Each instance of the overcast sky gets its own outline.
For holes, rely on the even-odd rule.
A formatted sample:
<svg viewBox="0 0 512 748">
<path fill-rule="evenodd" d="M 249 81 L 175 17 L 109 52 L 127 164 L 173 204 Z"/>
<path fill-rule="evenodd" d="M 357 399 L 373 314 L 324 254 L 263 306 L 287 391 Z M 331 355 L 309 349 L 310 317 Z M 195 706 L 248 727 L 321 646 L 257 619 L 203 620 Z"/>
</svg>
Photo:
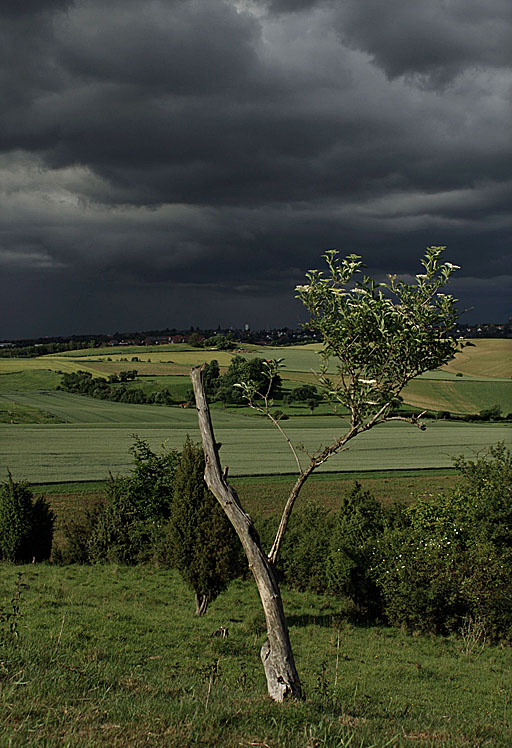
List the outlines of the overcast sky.
<svg viewBox="0 0 512 748">
<path fill-rule="evenodd" d="M 421 272 L 417 262 L 428 244 L 447 245 L 446 259 L 461 266 L 451 290 L 465 309 L 464 321 L 504 321 L 511 315 L 512 7 L 510 0 L 75 0 L 2 0 L 0 11 L 0 196 L 1 338 L 172 328 L 232 326 L 295 326 L 307 317 L 293 294 L 307 269 L 322 266 L 321 254 L 328 248 L 362 255 L 372 274 Z"/>
</svg>

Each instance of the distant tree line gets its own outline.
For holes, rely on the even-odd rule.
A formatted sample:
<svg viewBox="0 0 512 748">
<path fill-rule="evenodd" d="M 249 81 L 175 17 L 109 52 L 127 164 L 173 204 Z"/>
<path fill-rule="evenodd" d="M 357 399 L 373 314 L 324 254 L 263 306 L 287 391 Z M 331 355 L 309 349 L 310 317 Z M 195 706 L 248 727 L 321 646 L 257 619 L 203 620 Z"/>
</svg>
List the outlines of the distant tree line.
<svg viewBox="0 0 512 748">
<path fill-rule="evenodd" d="M 248 359 L 236 354 L 232 359 L 226 372 L 221 375 L 218 360 L 213 360 L 205 365 L 204 378 L 206 393 L 212 401 L 218 401 L 228 404 L 242 405 L 247 403 L 238 384 L 242 381 L 250 381 L 254 383 L 259 392 L 268 392 L 269 398 L 282 399 L 281 387 L 282 381 L 280 377 L 270 378 L 263 358 L 256 357 Z M 193 391 L 191 390 L 189 399 L 193 399 Z"/>
<path fill-rule="evenodd" d="M 24 345 L 14 345 L 0 347 L 0 358 L 30 358 L 69 351 L 87 349 L 96 346 L 96 340 L 80 341 L 76 341 L 70 340 L 62 342 L 50 342 L 38 344 Z"/>
<path fill-rule="evenodd" d="M 450 420 L 468 422 L 476 422 L 481 421 L 488 422 L 507 421 L 512 420 L 512 412 L 507 414 L 503 414 L 501 406 L 499 404 L 495 404 L 487 408 L 480 410 L 479 413 L 469 414 L 455 414 L 445 410 L 437 411 L 433 416 L 438 419 L 443 420 Z"/>
<path fill-rule="evenodd" d="M 128 382 L 136 380 L 137 374 L 137 369 L 123 371 L 106 377 L 93 377 L 91 373 L 82 370 L 75 372 L 63 374 L 58 389 L 73 393 L 111 401 L 135 404 L 146 404 L 169 405 L 176 404 L 171 391 L 168 387 L 152 393 L 146 393 L 141 389 L 125 386 Z"/>
<path fill-rule="evenodd" d="M 137 378 L 137 369 L 123 371 L 104 377 L 95 377 L 89 372 L 81 370 L 76 372 L 63 373 L 58 389 L 73 393 L 111 401 L 136 404 L 173 405 L 180 401 L 173 396 L 170 387 L 165 387 L 156 392 L 146 393 L 141 389 L 126 385 Z M 226 372 L 221 375 L 218 360 L 205 364 L 205 375 L 207 390 L 212 399 L 228 404 L 243 405 L 244 401 L 241 391 L 236 385 L 242 378 L 251 379 L 261 391 L 269 391 L 269 397 L 278 399 L 282 398 L 281 379 L 277 376 L 270 382 L 263 358 L 256 357 L 248 360 L 241 356 L 234 356 Z M 187 402 L 194 402 L 193 392 L 190 388 L 187 394 Z"/>
</svg>

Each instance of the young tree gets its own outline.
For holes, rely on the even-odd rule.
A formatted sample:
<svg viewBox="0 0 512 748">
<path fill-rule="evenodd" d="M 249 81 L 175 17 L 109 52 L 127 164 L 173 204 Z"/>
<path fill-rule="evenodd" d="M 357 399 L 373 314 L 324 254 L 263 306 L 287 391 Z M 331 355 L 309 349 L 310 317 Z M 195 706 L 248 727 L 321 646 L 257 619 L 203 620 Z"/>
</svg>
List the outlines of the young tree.
<svg viewBox="0 0 512 748">
<path fill-rule="evenodd" d="M 205 458 L 200 445 L 194 445 L 187 436 L 175 478 L 173 499 L 167 527 L 164 558 L 179 571 L 185 581 L 194 590 L 196 605 L 196 615 L 204 615 L 209 604 L 227 587 L 228 583 L 244 570 L 243 557 L 238 539 L 228 519 L 204 481 Z"/>
<path fill-rule="evenodd" d="M 390 421 L 403 420 L 424 429 L 419 416 L 406 417 L 391 415 L 400 399 L 400 393 L 408 381 L 425 371 L 439 367 L 454 356 L 459 344 L 451 332 L 456 320 L 455 300 L 441 291 L 457 266 L 442 262 L 443 247 L 429 247 L 422 262 L 424 271 L 410 284 L 389 275 L 387 283 L 378 283 L 361 274 L 362 264 L 358 256 L 351 255 L 341 260 L 335 250 L 326 253 L 327 274 L 314 270 L 307 274 L 308 283 L 297 288 L 298 295 L 310 312 L 309 328 L 321 334 L 323 344 L 322 367 L 318 376 L 336 413 L 340 405 L 349 412 L 349 423 L 341 421 L 342 431 L 338 437 L 312 454 L 306 454 L 294 445 L 272 413 L 271 384 L 279 371 L 280 361 L 267 362 L 269 386 L 261 392 L 252 380 L 239 381 L 239 386 L 248 403 L 269 418 L 284 436 L 295 458 L 298 475 L 284 508 L 277 534 L 268 554 L 264 552 L 250 516 L 243 510 L 236 492 L 228 483 L 220 464 L 200 369 L 191 371 L 206 462 L 205 479 L 227 514 L 241 540 L 259 591 L 266 618 L 268 639 L 261 651 L 270 696 L 279 702 L 287 697 L 301 698 L 301 686 L 295 665 L 274 566 L 293 507 L 304 483 L 315 470 L 333 455 L 344 450 L 348 442 L 363 432 Z M 334 360 L 335 374 L 331 375 L 328 365 Z M 357 277 L 357 284 L 354 288 L 350 282 Z"/>
<path fill-rule="evenodd" d="M 69 547 L 65 555 L 69 561 L 82 563 L 86 561 L 107 561 L 126 564 L 136 564 L 152 556 L 158 548 L 162 529 L 170 515 L 174 485 L 174 480 L 180 457 L 176 450 L 169 450 L 163 444 L 161 452 L 154 452 L 146 441 L 134 435 L 135 440 L 131 450 L 134 459 L 131 473 L 124 477 L 111 477 L 106 488 L 106 502 L 95 511 L 86 516 L 85 521 L 72 522 L 65 526 L 65 533 Z"/>
</svg>

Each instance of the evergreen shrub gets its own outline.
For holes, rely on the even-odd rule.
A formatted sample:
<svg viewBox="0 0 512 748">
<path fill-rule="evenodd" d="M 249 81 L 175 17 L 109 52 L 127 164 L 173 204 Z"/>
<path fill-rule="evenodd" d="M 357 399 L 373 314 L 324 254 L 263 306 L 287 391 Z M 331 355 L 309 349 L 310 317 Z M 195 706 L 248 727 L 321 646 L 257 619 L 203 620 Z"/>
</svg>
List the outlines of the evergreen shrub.
<svg viewBox="0 0 512 748">
<path fill-rule="evenodd" d="M 161 550 L 160 560 L 178 570 L 186 583 L 194 591 L 196 602 L 196 614 L 203 615 L 209 604 L 226 588 L 230 581 L 245 572 L 246 566 L 240 542 L 226 515 L 204 481 L 205 460 L 202 448 L 187 437 L 176 473 L 171 509 L 165 533 L 165 541 Z"/>
</svg>

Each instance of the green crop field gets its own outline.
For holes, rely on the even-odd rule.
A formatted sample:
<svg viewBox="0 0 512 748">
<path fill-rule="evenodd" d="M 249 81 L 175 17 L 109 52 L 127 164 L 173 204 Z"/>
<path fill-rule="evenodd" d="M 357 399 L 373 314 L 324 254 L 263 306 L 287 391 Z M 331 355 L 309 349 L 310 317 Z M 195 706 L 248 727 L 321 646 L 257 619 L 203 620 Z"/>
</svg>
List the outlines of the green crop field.
<svg viewBox="0 0 512 748">
<path fill-rule="evenodd" d="M 130 449 L 134 432 L 156 449 L 165 441 L 172 448 L 181 448 L 186 434 L 199 439 L 194 410 L 162 409 L 164 418 L 166 411 L 172 411 L 167 423 L 132 421 L 127 424 L 107 420 L 117 404 L 112 404 L 112 410 L 105 408 L 105 420 L 100 424 L 89 422 L 90 413 L 84 413 L 82 423 L 46 426 L 0 425 L 0 471 L 10 470 L 15 478 L 42 482 L 97 479 L 105 478 L 109 472 L 125 473 L 131 465 Z M 477 424 L 433 423 L 425 433 L 405 424 L 392 424 L 361 435 L 347 451 L 333 458 L 321 468 L 327 471 L 451 467 L 453 457 L 463 453 L 469 457 L 489 445 L 501 441 L 510 442 L 511 428 L 497 424 Z M 217 439 L 222 443 L 222 459 L 233 475 L 290 473 L 295 471 L 294 459 L 280 434 L 262 419 L 235 416 L 216 409 L 213 416 Z M 334 417 L 298 418 L 287 430 L 292 441 L 311 451 L 332 440 L 339 432 Z M 161 409 L 146 406 L 151 413 Z M 141 411 L 144 406 L 130 406 Z"/>
<path fill-rule="evenodd" d="M 172 346 L 159 346 L 155 348 L 95 349 L 30 359 L 0 359 L 0 457 L 0 470 L 4 475 L 9 468 L 16 477 L 36 481 L 103 479 L 109 471 L 125 473 L 131 463 L 129 450 L 135 432 L 155 447 L 166 441 L 173 447 L 181 447 L 185 434 L 198 435 L 195 410 L 108 402 L 57 391 L 59 372 L 85 369 L 97 376 L 135 367 L 143 377 L 130 385 L 149 391 L 169 386 L 177 398 L 184 399 L 190 387 L 187 374 L 191 366 L 216 358 L 224 366 L 228 366 L 232 353 Z M 468 455 L 500 440 L 510 443 L 510 427 L 506 424 L 469 424 L 435 423 L 424 434 L 404 424 L 376 430 L 355 441 L 350 449 L 324 466 L 328 471 L 450 467 L 453 457 L 463 452 Z M 512 410 L 512 381 L 507 378 L 512 341 L 503 340 L 479 341 L 464 350 L 459 368 L 464 370 L 461 378 L 455 364 L 412 381 L 404 393 L 404 403 L 416 407 L 460 413 L 474 413 L 497 404 L 505 415 Z M 266 420 L 245 409 L 225 409 L 217 407 L 212 410 L 218 437 L 223 444 L 222 455 L 234 475 L 271 474 L 293 472 L 294 462 L 286 444 Z M 337 434 L 337 418 L 322 415 L 328 406 L 320 407 L 314 416 L 308 416 L 305 407 L 292 406 L 286 408 L 293 417 L 285 424 L 294 443 L 303 444 L 306 450 L 316 449 Z M 283 358 L 285 387 L 295 386 L 297 381 L 314 381 L 313 368 L 318 368 L 318 344 L 304 346 L 251 348 L 243 354 Z M 131 362 L 133 356 L 152 360 Z"/>
<path fill-rule="evenodd" d="M 474 414 L 498 404 L 501 408 L 504 415 L 512 412 L 512 380 L 504 381 L 482 380 L 468 380 L 456 378 L 448 380 L 425 378 L 413 379 L 407 386 L 403 394 L 404 402 L 417 407 L 429 410 L 444 410 L 459 414 Z"/>
<path fill-rule="evenodd" d="M 17 370 L 0 374 L 0 393 L 8 393 L 22 391 L 30 391 L 53 390 L 57 387 L 60 382 L 61 376 L 55 372 L 45 369 L 25 369 L 23 370 Z M 0 370 L 3 362 L 0 361 Z"/>
</svg>

